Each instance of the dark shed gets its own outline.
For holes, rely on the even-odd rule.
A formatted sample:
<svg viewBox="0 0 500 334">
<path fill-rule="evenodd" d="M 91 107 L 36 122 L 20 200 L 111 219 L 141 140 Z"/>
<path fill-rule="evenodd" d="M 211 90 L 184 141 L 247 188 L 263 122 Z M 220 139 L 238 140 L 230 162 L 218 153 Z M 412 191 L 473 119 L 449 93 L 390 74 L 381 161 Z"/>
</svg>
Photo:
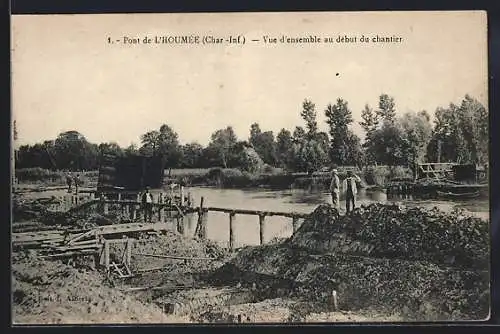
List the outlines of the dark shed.
<svg viewBox="0 0 500 334">
<path fill-rule="evenodd" d="M 142 190 L 146 187 L 159 188 L 163 185 L 164 169 L 164 163 L 162 157 L 149 157 L 138 155 L 129 155 L 124 157 L 120 157 L 109 155 L 103 155 L 101 158 L 97 191 L 107 191 L 119 188 L 131 191 L 138 191 Z"/>
</svg>

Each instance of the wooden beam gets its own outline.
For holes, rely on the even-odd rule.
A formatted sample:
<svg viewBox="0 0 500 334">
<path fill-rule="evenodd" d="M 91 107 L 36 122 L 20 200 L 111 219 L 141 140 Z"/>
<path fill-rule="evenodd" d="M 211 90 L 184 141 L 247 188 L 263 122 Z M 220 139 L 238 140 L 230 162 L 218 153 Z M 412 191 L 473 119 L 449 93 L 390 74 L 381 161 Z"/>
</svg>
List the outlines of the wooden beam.
<svg viewBox="0 0 500 334">
<path fill-rule="evenodd" d="M 214 258 L 206 257 L 189 257 L 173 255 L 152 254 L 148 253 L 133 253 L 133 255 L 138 256 L 152 257 L 161 258 L 171 259 L 184 260 L 215 260 Z"/>
<path fill-rule="evenodd" d="M 232 250 L 234 250 L 235 246 L 235 228 L 234 223 L 235 225 L 236 214 L 235 212 L 231 212 L 230 214 L 229 212 L 229 248 Z"/>
<path fill-rule="evenodd" d="M 106 270 L 109 270 L 110 262 L 110 244 L 109 242 L 105 240 L 104 243 L 104 263 Z"/>
<path fill-rule="evenodd" d="M 292 218 L 293 216 L 297 216 L 301 218 L 305 218 L 309 216 L 309 214 L 304 214 L 292 212 L 285 212 L 263 211 L 258 210 L 236 209 L 224 208 L 212 207 L 208 207 L 207 210 L 209 211 L 229 213 L 255 215 L 265 214 L 267 216 L 280 216 Z"/>
<path fill-rule="evenodd" d="M 299 217 L 297 216 L 293 216 L 292 219 L 292 223 L 293 233 L 294 233 L 298 230 L 299 226 L 298 221 L 299 223 Z"/>
<path fill-rule="evenodd" d="M 260 214 L 259 217 L 259 227 L 260 245 L 263 245 L 265 242 L 265 214 Z"/>
</svg>

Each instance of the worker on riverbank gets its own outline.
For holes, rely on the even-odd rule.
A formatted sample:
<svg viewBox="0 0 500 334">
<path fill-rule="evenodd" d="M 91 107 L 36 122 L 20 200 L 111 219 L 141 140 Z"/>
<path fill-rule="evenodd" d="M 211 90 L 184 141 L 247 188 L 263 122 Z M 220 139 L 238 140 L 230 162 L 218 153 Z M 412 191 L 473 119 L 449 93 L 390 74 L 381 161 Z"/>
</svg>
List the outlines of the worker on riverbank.
<svg viewBox="0 0 500 334">
<path fill-rule="evenodd" d="M 340 187 L 340 181 L 337 173 L 337 169 L 333 169 L 331 175 L 332 173 L 332 178 L 330 184 L 330 189 L 332 200 L 332 204 L 338 211 L 339 209 Z"/>
<path fill-rule="evenodd" d="M 75 188 L 75 193 L 78 194 L 78 188 L 81 182 L 79 175 L 80 174 L 76 174 L 73 180 L 73 181 Z"/>
<path fill-rule="evenodd" d="M 361 179 L 351 171 L 347 171 L 347 177 L 343 182 L 343 191 L 345 192 L 346 196 L 346 213 L 349 213 L 351 210 L 351 203 L 352 205 L 352 210 L 356 207 L 357 185 L 358 181 L 360 184 L 361 180 Z"/>
<path fill-rule="evenodd" d="M 71 174 L 72 173 L 67 173 L 66 177 L 66 181 L 68 188 L 67 192 L 70 193 L 72 192 L 72 186 L 73 178 Z"/>
<path fill-rule="evenodd" d="M 146 189 L 142 196 L 141 202 L 142 202 L 143 209 L 144 213 L 144 222 L 151 222 L 152 220 L 153 206 L 153 197 L 151 193 L 149 191 L 149 187 L 146 187 Z"/>
</svg>

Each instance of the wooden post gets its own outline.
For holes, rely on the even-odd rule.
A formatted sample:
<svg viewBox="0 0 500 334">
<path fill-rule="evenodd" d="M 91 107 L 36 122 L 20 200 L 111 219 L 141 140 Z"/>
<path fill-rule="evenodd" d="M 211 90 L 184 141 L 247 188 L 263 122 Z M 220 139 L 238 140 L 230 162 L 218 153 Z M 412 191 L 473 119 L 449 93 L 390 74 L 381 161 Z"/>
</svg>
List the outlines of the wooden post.
<svg viewBox="0 0 500 334">
<path fill-rule="evenodd" d="M 131 208 L 130 206 L 132 213 L 132 220 L 136 220 L 137 218 L 137 205 L 135 204 L 131 204 Z"/>
<path fill-rule="evenodd" d="M 130 208 L 128 204 L 125 204 L 124 207 L 124 215 L 129 218 L 130 218 L 130 210 L 129 210 Z"/>
<path fill-rule="evenodd" d="M 292 218 L 293 232 L 294 233 L 298 230 L 299 226 L 298 221 L 299 223 L 299 218 L 297 216 L 293 216 Z"/>
<path fill-rule="evenodd" d="M 177 217 L 177 230 L 180 234 L 184 235 L 185 231 L 184 221 L 183 217 Z"/>
<path fill-rule="evenodd" d="M 119 191 L 118 196 L 118 201 L 121 201 L 121 194 Z"/>
<path fill-rule="evenodd" d="M 201 227 L 201 237 L 202 239 L 206 239 L 207 237 L 207 233 L 208 215 L 208 210 L 206 210 L 204 209 L 202 214 Z"/>
<path fill-rule="evenodd" d="M 105 215 L 109 213 L 109 207 L 108 203 L 104 202 L 104 205 L 103 212 Z"/>
<path fill-rule="evenodd" d="M 265 241 L 264 237 L 265 235 L 265 214 L 259 214 L 259 219 L 260 237 L 260 245 L 263 245 Z"/>
<path fill-rule="evenodd" d="M 184 205 L 184 188 L 181 184 L 180 189 L 180 206 L 183 207 Z"/>
<path fill-rule="evenodd" d="M 131 262 L 131 258 L 133 243 L 132 239 L 128 238 L 130 239 L 127 239 L 126 252 L 126 265 L 130 267 Z"/>
<path fill-rule="evenodd" d="M 164 209 L 163 204 L 159 203 L 158 206 L 158 221 L 160 222 L 162 221 L 163 211 Z"/>
<path fill-rule="evenodd" d="M 187 221 L 187 225 L 186 232 L 192 233 L 193 231 L 193 229 L 194 213 L 188 213 L 186 216 Z"/>
<path fill-rule="evenodd" d="M 236 216 L 234 212 L 231 212 L 229 215 L 229 248 L 232 250 L 236 249 L 235 248 L 235 241 L 234 228 L 235 218 Z"/>
<path fill-rule="evenodd" d="M 110 253 L 109 255 L 110 249 L 110 245 L 108 241 L 106 239 L 104 242 L 104 264 L 107 272 L 108 269 L 109 271 L 110 261 Z"/>
</svg>

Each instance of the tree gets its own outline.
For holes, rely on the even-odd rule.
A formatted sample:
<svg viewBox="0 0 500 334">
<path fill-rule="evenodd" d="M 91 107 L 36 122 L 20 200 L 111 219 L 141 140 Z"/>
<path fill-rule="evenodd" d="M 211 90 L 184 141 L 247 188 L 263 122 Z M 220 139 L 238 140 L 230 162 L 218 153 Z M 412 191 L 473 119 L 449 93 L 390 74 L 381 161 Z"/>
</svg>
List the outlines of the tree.
<svg viewBox="0 0 500 334">
<path fill-rule="evenodd" d="M 275 165 L 277 161 L 276 152 L 276 144 L 273 132 L 271 131 L 262 132 L 257 122 L 251 125 L 250 133 L 249 142 L 265 163 L 271 165 Z"/>
<path fill-rule="evenodd" d="M 435 115 L 435 123 L 431 141 L 428 146 L 428 158 L 432 161 L 468 163 L 484 163 L 488 161 L 489 125 L 487 109 L 475 99 L 466 95 L 459 106 L 451 103 L 448 108 L 437 108 Z"/>
<path fill-rule="evenodd" d="M 277 143 L 276 147 L 277 155 L 278 166 L 282 167 L 289 167 L 290 163 L 291 151 L 293 147 L 292 137 L 290 131 L 283 128 L 280 131 L 277 136 Z"/>
<path fill-rule="evenodd" d="M 178 166 L 181 157 L 180 146 L 178 140 L 178 135 L 171 127 L 164 123 L 159 130 L 159 150 L 164 162 L 166 167 L 174 167 Z"/>
<path fill-rule="evenodd" d="M 306 132 L 303 127 L 299 126 L 296 126 L 293 133 L 292 140 L 293 143 L 298 144 L 302 142 L 306 139 Z"/>
<path fill-rule="evenodd" d="M 395 115 L 396 115 L 394 98 L 386 94 L 381 94 L 379 98 L 379 108 L 376 112 L 378 117 L 385 121 L 387 121 L 393 123 L 395 119 Z"/>
<path fill-rule="evenodd" d="M 303 102 L 302 107 L 301 116 L 304 120 L 306 124 L 307 131 L 307 135 L 310 137 L 314 137 L 317 132 L 318 128 L 316 117 L 315 104 L 311 101 L 307 99 L 306 98 Z"/>
<path fill-rule="evenodd" d="M 97 148 L 88 142 L 83 135 L 76 131 L 67 131 L 59 134 L 54 143 L 54 151 L 55 161 L 58 169 L 67 169 L 75 171 L 80 170 L 95 169 L 98 160 L 97 155 L 98 155 Z"/>
<path fill-rule="evenodd" d="M 139 150 L 140 154 L 150 157 L 159 155 L 159 141 L 160 135 L 159 131 L 154 130 L 152 131 L 146 132 L 145 134 L 141 135 L 141 141 L 142 145 L 140 149 Z"/>
<path fill-rule="evenodd" d="M 151 157 L 154 156 L 160 156 L 163 160 L 166 167 L 174 167 L 178 165 L 181 155 L 178 140 L 178 135 L 171 127 L 164 123 L 159 130 L 150 131 L 142 135 L 141 138 L 142 145 L 139 151 L 143 155 Z"/>
<path fill-rule="evenodd" d="M 139 150 L 135 144 L 133 143 L 131 143 L 128 147 L 123 150 L 125 155 L 130 156 L 139 154 Z"/>
<path fill-rule="evenodd" d="M 376 157 L 374 156 L 373 139 L 374 134 L 378 127 L 379 123 L 378 116 L 367 103 L 361 113 L 362 122 L 359 122 L 365 133 L 365 139 L 362 146 L 365 151 L 365 157 L 367 162 L 372 163 L 376 162 Z"/>
<path fill-rule="evenodd" d="M 188 168 L 197 168 L 201 167 L 202 163 L 203 153 L 203 146 L 195 142 L 189 143 L 181 146 L 181 152 L 182 156 L 181 161 L 181 167 Z"/>
<path fill-rule="evenodd" d="M 218 158 L 218 162 L 221 163 L 224 168 L 228 168 L 228 162 L 234 158 L 234 149 L 237 142 L 237 138 L 232 127 L 230 125 L 224 129 L 218 130 L 211 135 L 211 141 L 209 144 L 209 148 L 215 152 Z"/>
<path fill-rule="evenodd" d="M 252 123 L 250 129 L 250 135 L 249 140 L 250 144 L 255 145 L 255 144 L 257 141 L 262 132 L 258 123 Z"/>
<path fill-rule="evenodd" d="M 400 165 L 406 163 L 404 139 L 403 136 L 403 130 L 398 122 L 384 121 L 381 128 L 375 131 L 373 135 L 373 153 L 378 163 L 385 164 L 392 166 Z"/>
<path fill-rule="evenodd" d="M 427 151 L 427 147 L 431 139 L 432 133 L 432 127 L 429 114 L 425 111 L 422 111 L 418 113 L 407 113 L 403 115 L 399 121 L 401 124 L 403 131 L 403 142 L 406 161 L 406 165 L 413 169 L 418 162 L 423 162 Z"/>
<path fill-rule="evenodd" d="M 329 126 L 330 139 L 330 157 L 333 162 L 340 165 L 345 165 L 358 164 L 360 157 L 360 141 L 355 134 L 349 130 L 349 125 L 353 122 L 352 113 L 348 107 L 348 103 L 339 97 L 335 105 L 329 104 L 328 105 L 325 111 L 326 121 Z"/>
<path fill-rule="evenodd" d="M 120 157 L 124 155 L 124 151 L 122 149 L 117 143 L 112 142 L 110 143 L 102 143 L 98 145 L 98 150 L 101 155 L 104 154 L 109 154 Z"/>
</svg>

